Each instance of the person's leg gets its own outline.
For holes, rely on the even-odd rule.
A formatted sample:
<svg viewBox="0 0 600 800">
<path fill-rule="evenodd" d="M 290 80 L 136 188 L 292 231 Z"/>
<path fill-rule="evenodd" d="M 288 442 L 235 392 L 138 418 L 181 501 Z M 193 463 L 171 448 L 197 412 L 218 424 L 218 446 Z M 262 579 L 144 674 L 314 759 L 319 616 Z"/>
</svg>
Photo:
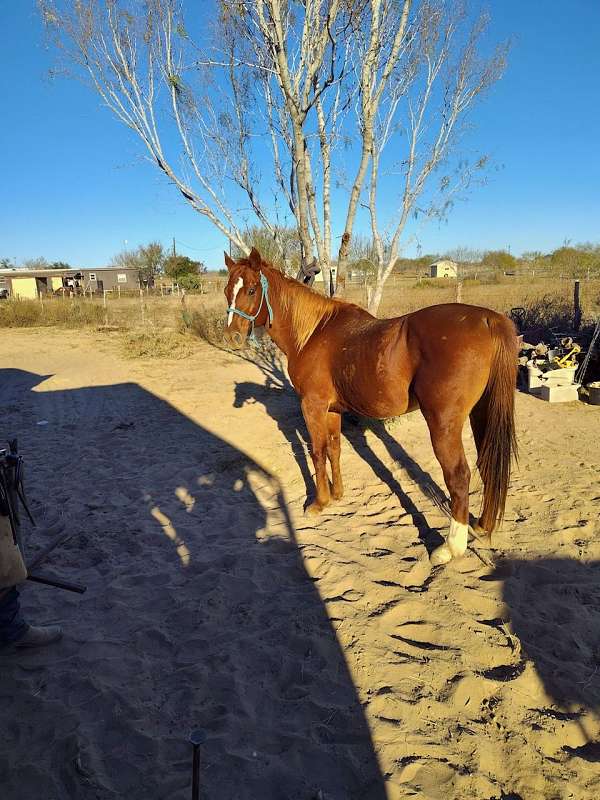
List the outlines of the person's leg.
<svg viewBox="0 0 600 800">
<path fill-rule="evenodd" d="M 0 645 L 9 644 L 17 641 L 23 637 L 27 630 L 28 626 L 22 615 L 19 602 L 19 593 L 15 586 L 9 589 L 0 591 Z"/>
<path fill-rule="evenodd" d="M 0 651 L 4 648 L 32 648 L 44 646 L 59 640 L 62 636 L 62 629 L 57 625 L 33 626 L 26 623 L 22 615 L 19 602 L 19 593 L 15 586 L 4 593 L 0 592 Z"/>
</svg>

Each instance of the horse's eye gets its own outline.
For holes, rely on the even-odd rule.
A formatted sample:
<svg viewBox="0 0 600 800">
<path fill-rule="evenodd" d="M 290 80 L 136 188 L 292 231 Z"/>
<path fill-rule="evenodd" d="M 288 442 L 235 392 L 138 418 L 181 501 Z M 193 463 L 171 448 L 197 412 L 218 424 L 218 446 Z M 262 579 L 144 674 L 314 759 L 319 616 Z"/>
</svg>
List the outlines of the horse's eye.
<svg viewBox="0 0 600 800">
<path fill-rule="evenodd" d="M 256 291 L 256 287 L 252 287 L 248 289 L 248 294 L 250 295 L 254 295 Z"/>
</svg>

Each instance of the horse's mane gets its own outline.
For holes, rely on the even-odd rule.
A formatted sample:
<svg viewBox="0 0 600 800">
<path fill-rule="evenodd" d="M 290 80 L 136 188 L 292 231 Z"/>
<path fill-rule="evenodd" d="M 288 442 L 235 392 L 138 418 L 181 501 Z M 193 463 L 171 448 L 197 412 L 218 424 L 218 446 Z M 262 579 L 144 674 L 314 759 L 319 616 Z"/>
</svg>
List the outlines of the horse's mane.
<svg viewBox="0 0 600 800">
<path fill-rule="evenodd" d="M 285 276 L 275 268 L 271 267 L 267 269 L 269 283 L 276 293 L 283 312 L 289 316 L 290 322 L 290 331 L 294 339 L 297 350 L 301 351 L 318 326 L 331 320 L 343 306 L 352 305 L 342 300 L 329 298 L 291 278 Z"/>
</svg>

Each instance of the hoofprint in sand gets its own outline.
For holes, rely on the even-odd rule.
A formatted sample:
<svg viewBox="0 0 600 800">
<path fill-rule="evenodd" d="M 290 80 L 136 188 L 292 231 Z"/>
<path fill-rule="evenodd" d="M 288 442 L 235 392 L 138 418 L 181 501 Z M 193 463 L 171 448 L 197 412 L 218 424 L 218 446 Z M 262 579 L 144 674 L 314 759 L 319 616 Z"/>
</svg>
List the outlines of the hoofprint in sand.
<svg viewBox="0 0 600 800">
<path fill-rule="evenodd" d="M 474 542 L 463 559 L 432 571 L 427 553 L 447 526 L 440 472 L 419 412 L 388 426 L 346 423 L 341 448 L 347 495 L 317 518 L 303 516 L 306 487 L 311 485 L 304 428 L 296 398 L 276 360 L 256 365 L 201 344 L 185 362 L 121 360 L 115 342 L 89 334 L 34 330 L 3 332 L 0 342 L 0 436 L 17 435 L 28 462 L 28 486 L 41 525 L 29 534 L 31 555 L 66 528 L 77 532 L 48 562 L 46 569 L 89 585 L 84 597 L 36 585 L 24 588 L 23 605 L 31 620 L 64 624 L 65 641 L 45 652 L 0 656 L 0 780 L 2 800 L 45 798 L 188 798 L 191 728 L 204 728 L 208 737 L 202 751 L 202 783 L 206 798 L 475 798 L 595 798 L 600 796 L 600 542 L 600 459 L 597 453 L 598 409 L 582 405 L 554 406 L 519 395 L 517 413 L 521 457 L 510 488 L 505 520 L 491 551 Z M 473 465 L 474 446 L 465 430 L 468 458 Z M 472 512 L 481 497 L 473 480 Z"/>
</svg>

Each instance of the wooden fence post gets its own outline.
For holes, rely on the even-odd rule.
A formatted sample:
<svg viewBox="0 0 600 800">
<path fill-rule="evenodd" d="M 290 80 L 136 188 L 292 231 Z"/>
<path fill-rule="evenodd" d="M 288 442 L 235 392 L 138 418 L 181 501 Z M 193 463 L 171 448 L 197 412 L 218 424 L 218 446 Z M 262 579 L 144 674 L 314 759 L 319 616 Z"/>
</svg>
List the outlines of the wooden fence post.
<svg viewBox="0 0 600 800">
<path fill-rule="evenodd" d="M 579 331 L 581 324 L 581 318 L 582 316 L 580 298 L 580 281 L 575 279 L 574 286 L 574 307 L 573 328 L 575 331 Z"/>
</svg>

